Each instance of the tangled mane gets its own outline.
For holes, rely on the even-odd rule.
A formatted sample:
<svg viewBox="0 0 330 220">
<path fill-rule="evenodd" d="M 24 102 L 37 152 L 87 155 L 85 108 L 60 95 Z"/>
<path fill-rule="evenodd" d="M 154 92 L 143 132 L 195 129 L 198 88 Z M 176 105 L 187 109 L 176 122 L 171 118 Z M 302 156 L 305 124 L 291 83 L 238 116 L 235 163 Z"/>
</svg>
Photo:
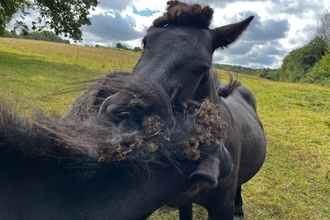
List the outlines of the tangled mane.
<svg viewBox="0 0 330 220">
<path fill-rule="evenodd" d="M 189 4 L 175 0 L 176 1 L 167 1 L 167 11 L 160 17 L 154 20 L 153 25 L 155 27 L 163 27 L 167 25 L 176 24 L 189 26 L 193 26 L 207 29 L 211 22 L 213 15 L 213 9 L 208 6 L 202 7 L 198 4 Z"/>
<path fill-rule="evenodd" d="M 107 123 L 106 117 L 102 118 L 98 117 L 98 124 L 106 123 L 106 127 L 110 126 L 112 131 L 116 131 L 116 135 L 112 134 L 111 147 L 102 149 L 99 160 L 110 162 L 136 158 L 150 160 L 158 155 L 169 155 L 174 153 L 176 157 L 183 159 L 194 160 L 198 160 L 202 153 L 211 152 L 221 147 L 225 136 L 225 131 L 226 123 L 222 121 L 218 107 L 209 100 L 204 100 L 200 102 L 189 100 L 183 103 L 179 103 L 175 101 L 175 95 L 168 97 L 164 90 L 157 85 L 151 85 L 141 81 L 136 80 L 131 81 L 128 73 L 112 73 L 95 81 L 85 93 L 77 99 L 69 113 L 64 119 L 72 119 L 72 115 L 77 120 L 86 120 L 93 115 L 97 114 L 101 105 L 109 95 L 115 94 L 119 91 L 127 93 L 134 97 L 128 104 L 126 108 L 134 112 L 134 116 L 137 120 L 137 124 L 130 124 L 129 127 L 119 128 L 111 124 Z M 89 106 L 84 105 L 88 99 Z M 108 144 L 103 143 L 99 146 L 105 146 Z"/>
<path fill-rule="evenodd" d="M 86 90 L 76 99 L 72 105 L 70 110 L 64 117 L 65 120 L 71 120 L 84 121 L 91 117 L 94 114 L 98 112 L 100 105 L 104 102 L 106 98 L 118 92 L 118 87 L 124 87 L 119 82 L 117 84 L 114 82 L 120 78 L 120 82 L 123 83 L 123 77 L 128 76 L 129 72 L 113 72 L 95 80 L 88 81 L 83 83 L 88 83 Z M 109 88 L 111 83 L 113 85 L 111 89 Z"/>
<path fill-rule="evenodd" d="M 226 84 L 220 85 L 217 89 L 217 93 L 216 91 L 217 96 L 221 97 L 226 98 L 238 87 L 241 86 L 241 82 L 236 79 L 234 79 L 234 77 L 233 73 L 228 72 L 229 78 L 229 82 Z M 236 78 L 238 77 L 236 73 Z"/>
<path fill-rule="evenodd" d="M 77 99 L 68 115 L 60 120 L 54 120 L 40 113 L 30 121 L 12 112 L 4 102 L 0 102 L 0 152 L 14 152 L 25 155 L 33 155 L 42 158 L 52 158 L 59 161 L 66 160 L 83 163 L 115 163 L 124 162 L 144 164 L 151 162 L 155 163 L 163 161 L 187 160 L 196 161 L 204 154 L 211 154 L 222 147 L 225 136 L 226 123 L 222 119 L 218 106 L 207 100 L 199 102 L 189 100 L 181 104 L 181 111 L 177 112 L 172 109 L 170 99 L 161 88 L 137 81 L 130 81 L 130 77 L 124 74 L 114 74 L 102 78 L 96 81 L 90 87 L 81 97 Z M 127 107 L 142 113 L 137 115 L 141 123 L 130 125 L 131 129 L 122 128 L 111 122 L 104 116 L 98 114 L 101 103 L 108 95 L 124 90 L 128 93 L 136 95 Z"/>
</svg>

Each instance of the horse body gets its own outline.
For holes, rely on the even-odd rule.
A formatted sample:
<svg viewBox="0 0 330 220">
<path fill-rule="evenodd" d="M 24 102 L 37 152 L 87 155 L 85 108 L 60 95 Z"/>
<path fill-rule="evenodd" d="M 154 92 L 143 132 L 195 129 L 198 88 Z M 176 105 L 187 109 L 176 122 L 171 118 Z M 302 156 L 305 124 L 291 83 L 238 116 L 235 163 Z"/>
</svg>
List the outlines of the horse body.
<svg viewBox="0 0 330 220">
<path fill-rule="evenodd" d="M 246 182 L 254 176 L 261 167 L 265 159 L 266 151 L 266 140 L 261 122 L 256 112 L 256 106 L 249 103 L 253 103 L 254 97 L 250 91 L 246 87 L 240 86 L 226 99 L 224 101 L 230 110 L 235 120 L 239 120 L 237 134 L 239 139 L 242 146 L 241 149 L 242 150 L 241 155 L 245 155 L 240 158 L 240 165 L 238 180 L 238 184 L 240 185 Z M 245 100 L 244 96 L 249 97 L 249 100 Z"/>
<path fill-rule="evenodd" d="M 183 100 L 188 99 L 199 101 L 209 99 L 218 105 L 223 118 L 227 122 L 226 137 L 224 147 L 228 152 L 221 162 L 231 164 L 232 170 L 228 177 L 218 176 L 211 176 L 203 174 L 194 176 L 201 178 L 208 178 L 213 184 L 214 189 L 207 192 L 201 192 L 197 197 L 189 199 L 200 204 L 208 210 L 210 219 L 232 219 L 235 215 L 243 217 L 241 191 L 241 185 L 253 177 L 261 167 L 265 159 L 266 151 L 266 141 L 263 129 L 256 111 L 256 101 L 251 91 L 233 79 L 224 89 L 219 83 L 218 77 L 212 69 L 212 56 L 214 51 L 219 48 L 224 48 L 236 41 L 254 17 L 250 17 L 237 23 L 213 29 L 207 28 L 213 12 L 208 6 L 202 8 L 197 5 L 189 5 L 176 1 L 169 1 L 167 12 L 160 18 L 155 20 L 142 41 L 144 49 L 141 57 L 132 72 L 132 79 L 147 81 L 160 85 L 171 98 L 174 107 Z M 120 91 L 116 95 L 108 97 L 103 113 L 111 118 L 116 114 L 115 121 L 121 122 L 133 117 L 134 112 L 126 112 L 122 115 L 122 109 L 132 97 L 127 96 L 124 91 Z M 181 204 L 180 219 L 191 219 L 191 204 Z M 214 166 L 208 169 L 222 169 Z"/>
</svg>

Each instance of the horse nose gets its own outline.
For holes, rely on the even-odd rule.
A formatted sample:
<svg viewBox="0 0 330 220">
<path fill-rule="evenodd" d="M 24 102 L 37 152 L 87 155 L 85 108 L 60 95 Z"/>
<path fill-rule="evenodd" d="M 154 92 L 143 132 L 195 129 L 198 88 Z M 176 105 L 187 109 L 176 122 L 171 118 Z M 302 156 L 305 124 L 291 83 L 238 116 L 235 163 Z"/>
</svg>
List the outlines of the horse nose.
<svg viewBox="0 0 330 220">
<path fill-rule="evenodd" d="M 116 124 L 128 123 L 132 118 L 132 114 L 129 112 L 122 109 L 117 105 L 115 104 L 111 104 L 113 105 L 110 105 L 106 108 L 105 113 L 106 117 L 112 122 L 113 122 Z"/>
<path fill-rule="evenodd" d="M 119 124 L 124 122 L 126 123 L 132 120 L 132 114 L 123 107 L 120 107 L 124 105 L 123 100 L 120 99 L 120 94 L 118 93 L 108 97 L 101 105 L 98 113 L 100 117 L 101 116 L 106 116 L 110 121 L 116 123 L 114 124 Z"/>
<path fill-rule="evenodd" d="M 110 96 L 105 99 L 101 105 L 99 109 L 98 115 L 100 115 L 98 116 L 102 115 L 106 114 L 107 110 L 107 108 L 113 104 L 118 96 L 118 93 L 115 94 Z"/>
</svg>

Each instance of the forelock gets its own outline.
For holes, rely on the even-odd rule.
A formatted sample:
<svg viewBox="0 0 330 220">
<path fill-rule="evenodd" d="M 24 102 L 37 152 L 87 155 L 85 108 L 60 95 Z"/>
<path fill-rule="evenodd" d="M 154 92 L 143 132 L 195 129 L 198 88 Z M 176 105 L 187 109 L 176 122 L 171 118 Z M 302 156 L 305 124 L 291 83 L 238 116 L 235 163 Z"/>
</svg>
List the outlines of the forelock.
<svg viewBox="0 0 330 220">
<path fill-rule="evenodd" d="M 153 25 L 155 27 L 163 27 L 167 25 L 176 24 L 181 25 L 198 27 L 207 29 L 212 21 L 213 13 L 213 9 L 208 5 L 203 7 L 198 4 L 188 4 L 183 2 L 177 1 L 167 1 L 167 11 L 160 17 L 154 20 Z"/>
</svg>

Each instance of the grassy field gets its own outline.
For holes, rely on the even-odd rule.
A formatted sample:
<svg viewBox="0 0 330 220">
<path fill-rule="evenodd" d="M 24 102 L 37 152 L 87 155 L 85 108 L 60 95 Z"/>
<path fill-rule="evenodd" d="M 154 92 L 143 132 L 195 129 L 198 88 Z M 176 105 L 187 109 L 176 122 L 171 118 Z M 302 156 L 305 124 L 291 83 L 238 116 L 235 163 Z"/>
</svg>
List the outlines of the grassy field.
<svg viewBox="0 0 330 220">
<path fill-rule="evenodd" d="M 268 152 L 266 161 L 262 169 L 253 179 L 243 186 L 244 207 L 247 219 L 330 219 L 330 88 L 304 84 L 294 84 L 274 82 L 254 77 L 239 74 L 239 80 L 254 92 L 258 102 L 258 112 L 263 123 L 268 141 Z M 9 99 L 18 99 L 19 103 L 33 102 L 48 114 L 55 112 L 62 115 L 69 109 L 70 105 L 79 92 L 75 89 L 71 92 L 64 92 L 76 87 L 73 82 L 88 80 L 95 78 L 112 70 L 123 70 L 130 71 L 139 57 L 139 53 L 100 48 L 83 47 L 71 45 L 12 39 L 0 38 L 0 95 Z M 150 219 L 177 219 L 177 211 L 163 210 L 153 215 Z M 194 214 L 196 219 L 206 219 L 204 210 L 196 206 Z M 226 73 L 219 71 L 220 76 L 226 80 Z M 23 112 L 28 105 L 22 103 Z"/>
<path fill-rule="evenodd" d="M 32 102 L 43 109 L 48 113 L 54 110 L 59 111 L 62 115 L 78 94 L 78 92 L 66 93 L 59 95 L 54 95 L 65 91 L 74 87 L 71 83 L 94 79 L 101 75 L 115 70 L 130 71 L 138 58 L 139 54 L 134 52 L 115 50 L 100 48 L 84 47 L 72 45 L 29 40 L 25 40 L 0 38 L 0 95 L 9 94 L 16 94 L 21 98 Z"/>
</svg>

